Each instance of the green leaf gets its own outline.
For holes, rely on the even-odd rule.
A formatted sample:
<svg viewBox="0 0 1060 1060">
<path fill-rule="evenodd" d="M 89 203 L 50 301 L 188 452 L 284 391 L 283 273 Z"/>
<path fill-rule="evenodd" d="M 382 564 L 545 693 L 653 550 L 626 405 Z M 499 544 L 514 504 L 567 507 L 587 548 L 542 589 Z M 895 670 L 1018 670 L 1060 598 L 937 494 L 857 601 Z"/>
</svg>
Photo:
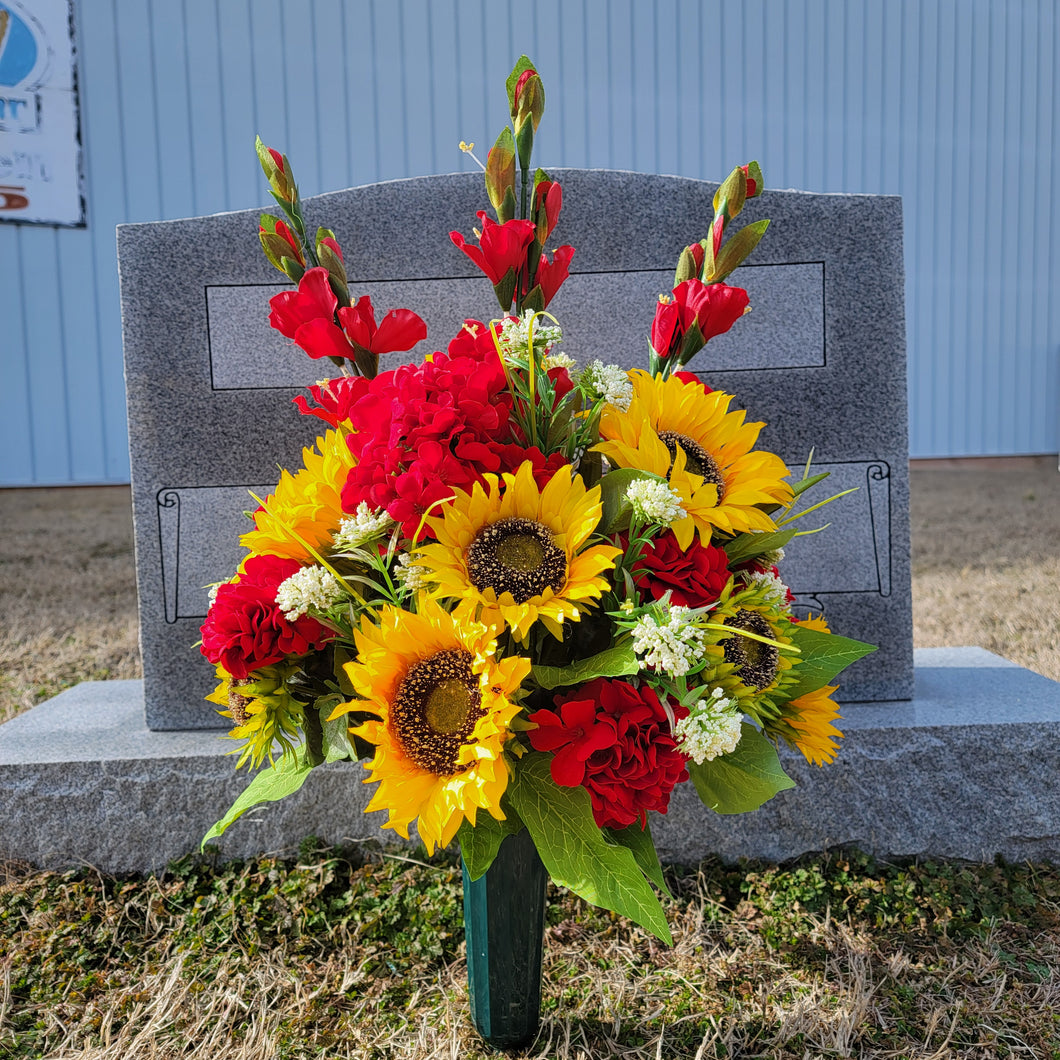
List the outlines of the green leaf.
<svg viewBox="0 0 1060 1060">
<path fill-rule="evenodd" d="M 667 896 L 671 896 L 663 877 L 657 853 L 648 823 L 642 829 L 637 821 L 622 830 L 604 829 L 604 835 L 630 850 L 641 870 L 649 880 Z"/>
<path fill-rule="evenodd" d="M 494 861 L 502 841 L 506 836 L 516 834 L 522 830 L 523 824 L 516 813 L 505 806 L 506 817 L 505 821 L 498 821 L 484 810 L 477 812 L 474 828 L 465 818 L 457 834 L 461 849 L 461 854 L 471 880 L 478 880 Z"/>
<path fill-rule="evenodd" d="M 258 772 L 221 820 L 214 824 L 203 838 L 200 850 L 211 840 L 223 834 L 230 825 L 248 810 L 262 803 L 278 801 L 299 790 L 312 770 L 312 766 L 304 761 L 303 748 L 299 747 L 272 766 L 266 767 Z"/>
<path fill-rule="evenodd" d="M 631 851 L 625 846 L 609 844 L 593 820 L 589 794 L 583 787 L 561 788 L 551 778 L 548 754 L 534 753 L 525 756 L 519 761 L 510 799 L 523 820 L 552 879 L 589 902 L 628 917 L 671 946 L 672 937 L 658 898 L 645 878 Z"/>
<path fill-rule="evenodd" d="M 795 527 L 774 532 L 758 533 L 744 533 L 737 536 L 730 542 L 724 545 L 725 552 L 729 559 L 730 563 L 743 561 L 783 547 L 796 535 Z"/>
<path fill-rule="evenodd" d="M 791 628 L 791 638 L 802 654 L 794 658 L 795 664 L 794 674 L 799 679 L 794 688 L 785 688 L 784 692 L 794 699 L 827 684 L 845 668 L 876 649 L 874 645 L 794 624 Z"/>
<path fill-rule="evenodd" d="M 689 774 L 700 797 L 706 806 L 721 814 L 735 814 L 755 810 L 780 791 L 796 787 L 783 770 L 773 744 L 753 725 L 743 722 L 741 740 L 733 752 L 700 765 L 690 761 L 688 765 Z"/>
<path fill-rule="evenodd" d="M 747 225 L 728 240 L 719 251 L 714 266 L 712 278 L 715 282 L 723 280 L 741 264 L 752 252 L 764 234 L 770 223 L 767 218 Z"/>
<path fill-rule="evenodd" d="M 644 480 L 667 481 L 660 476 L 637 468 L 614 468 L 600 479 L 602 513 L 598 528 L 601 533 L 608 534 L 622 528 L 621 523 L 628 518 L 630 506 L 626 498 L 626 490 L 635 481 Z"/>
<path fill-rule="evenodd" d="M 349 716 L 345 714 L 331 720 L 327 720 L 330 714 L 338 704 L 344 702 L 344 697 L 338 694 L 334 694 L 317 699 L 315 705 L 319 711 L 322 729 L 322 749 L 325 761 L 329 762 L 346 759 L 356 761 L 359 757 L 350 739 L 348 726 Z"/>
<path fill-rule="evenodd" d="M 793 496 L 797 497 L 823 480 L 828 477 L 832 473 L 825 471 L 800 480 L 792 485 Z"/>
<path fill-rule="evenodd" d="M 639 673 L 640 665 L 632 648 L 632 639 L 625 637 L 612 647 L 585 659 L 577 660 L 563 667 L 556 667 L 536 665 L 532 667 L 532 676 L 539 686 L 547 690 L 563 686 L 582 684 L 597 677 L 629 676 Z"/>
</svg>

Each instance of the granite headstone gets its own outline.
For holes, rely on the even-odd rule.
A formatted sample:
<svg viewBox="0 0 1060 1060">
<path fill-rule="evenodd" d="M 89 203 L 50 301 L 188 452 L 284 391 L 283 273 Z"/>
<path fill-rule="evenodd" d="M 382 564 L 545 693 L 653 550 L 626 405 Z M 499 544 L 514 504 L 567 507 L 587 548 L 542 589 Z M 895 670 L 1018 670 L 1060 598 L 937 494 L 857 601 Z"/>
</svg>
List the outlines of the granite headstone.
<svg viewBox="0 0 1060 1060">
<path fill-rule="evenodd" d="M 799 538 L 789 547 L 783 570 L 802 611 L 824 611 L 835 630 L 881 646 L 844 675 L 839 697 L 846 702 L 908 699 L 913 691 L 908 508 L 907 421 L 901 200 L 895 197 L 828 195 L 771 191 L 747 204 L 739 223 L 770 216 L 771 227 L 751 260 L 728 281 L 748 288 L 753 310 L 691 364 L 713 388 L 732 392 L 751 420 L 767 422 L 759 444 L 776 452 L 798 472 L 813 448 L 815 469 L 832 472 L 817 497 L 856 487 L 858 491 L 806 519 L 806 530 L 830 522 L 827 533 Z M 273 487 L 281 467 L 296 468 L 320 421 L 300 416 L 290 399 L 328 372 L 267 326 L 268 298 L 285 287 L 257 249 L 258 210 L 120 227 L 118 236 L 141 632 L 147 723 L 154 730 L 212 728 L 223 722 L 203 699 L 214 685 L 212 670 L 194 647 L 208 604 L 207 586 L 230 576 L 241 556 L 238 533 L 250 527 L 242 513 Z M 629 367 L 646 366 L 647 336 L 658 295 L 669 291 L 679 249 L 708 231 L 715 184 L 688 179 L 599 170 L 560 170 L 565 207 L 552 241 L 577 247 L 570 277 L 550 307 L 564 328 L 564 349 L 582 364 L 594 358 Z M 345 252 L 352 293 L 370 294 L 378 311 L 406 305 L 428 321 L 428 341 L 383 367 L 444 347 L 465 318 L 492 318 L 499 314 L 488 283 L 447 238 L 452 229 L 469 236 L 485 200 L 480 175 L 461 174 L 387 182 L 319 196 L 304 202 L 310 225 L 333 227 Z"/>
</svg>

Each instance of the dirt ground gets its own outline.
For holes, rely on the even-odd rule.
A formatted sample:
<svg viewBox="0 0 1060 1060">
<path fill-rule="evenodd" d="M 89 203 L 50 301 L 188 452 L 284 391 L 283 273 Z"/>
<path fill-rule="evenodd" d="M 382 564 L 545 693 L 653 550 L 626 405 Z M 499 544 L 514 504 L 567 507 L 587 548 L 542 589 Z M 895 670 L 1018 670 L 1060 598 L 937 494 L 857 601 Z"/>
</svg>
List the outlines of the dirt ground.
<svg viewBox="0 0 1060 1060">
<path fill-rule="evenodd" d="M 911 505 L 914 641 L 917 646 L 978 645 L 1060 681 L 1060 477 L 1054 457 L 917 464 L 911 471 Z M 139 677 L 135 580 L 129 488 L 125 487 L 80 487 L 57 489 L 0 489 L 0 722 L 81 680 Z"/>
</svg>

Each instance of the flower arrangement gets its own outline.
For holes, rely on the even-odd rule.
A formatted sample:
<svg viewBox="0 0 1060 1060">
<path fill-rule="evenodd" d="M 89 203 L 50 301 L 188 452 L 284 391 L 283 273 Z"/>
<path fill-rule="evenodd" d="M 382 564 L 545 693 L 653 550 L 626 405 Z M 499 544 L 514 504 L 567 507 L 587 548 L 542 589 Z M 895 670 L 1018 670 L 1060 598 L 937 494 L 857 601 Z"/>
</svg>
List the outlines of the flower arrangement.
<svg viewBox="0 0 1060 1060">
<path fill-rule="evenodd" d="M 665 814 L 676 785 L 690 781 L 710 813 L 748 812 L 792 784 L 775 749 L 784 743 L 818 765 L 833 761 L 839 737 L 833 678 L 872 647 L 832 634 L 821 617 L 797 617 L 778 565 L 800 527 L 799 498 L 825 476 L 805 473 L 793 484 L 780 457 L 756 447 L 761 427 L 685 368 L 713 337 L 731 329 L 748 309 L 748 294 L 724 282 L 763 237 L 768 220 L 729 230 L 747 200 L 763 194 L 758 164 L 736 167 L 717 191 L 709 233 L 680 252 L 672 292 L 660 298 L 650 328 L 648 369 L 628 371 L 595 359 L 579 368 L 561 349 L 562 330 L 546 309 L 567 277 L 574 248 L 547 250 L 562 210 L 562 187 L 529 161 L 544 106 L 542 80 L 524 56 L 507 81 L 511 118 L 482 167 L 494 217 L 482 210 L 474 241 L 455 231 L 450 239 L 486 275 L 498 298 L 499 319 L 465 322 L 459 333 L 421 363 L 379 371 L 380 357 L 409 350 L 427 336 L 425 322 L 411 309 L 390 309 L 379 321 L 369 294 L 351 295 L 338 240 L 328 229 L 309 237 L 289 160 L 258 141 L 259 158 L 283 217 L 263 215 L 259 237 L 267 259 L 297 285 L 271 299 L 271 324 L 310 356 L 340 369 L 295 403 L 326 427 L 295 473 L 285 471 L 240 541 L 248 552 L 231 580 L 217 586 L 202 631 L 202 652 L 216 667 L 218 687 L 209 698 L 231 722 L 240 764 L 259 768 L 250 785 L 205 839 L 219 836 L 246 808 L 295 792 L 318 764 L 362 759 L 374 792 L 367 809 L 388 811 L 386 826 L 407 839 L 414 824 L 428 853 L 457 839 L 471 880 L 487 871 L 504 837 L 526 829 L 552 879 L 670 939 L 653 885 L 663 887 L 648 812 Z"/>
</svg>

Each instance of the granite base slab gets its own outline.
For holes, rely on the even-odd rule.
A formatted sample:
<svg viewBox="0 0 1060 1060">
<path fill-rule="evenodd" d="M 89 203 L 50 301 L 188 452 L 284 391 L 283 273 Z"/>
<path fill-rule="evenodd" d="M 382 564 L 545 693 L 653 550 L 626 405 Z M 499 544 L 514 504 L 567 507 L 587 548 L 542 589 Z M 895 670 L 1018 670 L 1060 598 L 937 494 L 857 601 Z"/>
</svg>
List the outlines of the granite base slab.
<svg viewBox="0 0 1060 1060">
<path fill-rule="evenodd" d="M 726 817 L 705 811 L 689 784 L 676 790 L 668 815 L 652 820 L 653 834 L 663 860 L 693 862 L 703 857 L 785 859 L 839 845 L 854 845 L 879 856 L 922 855 L 988 861 L 995 857 L 1060 861 L 1060 684 L 978 648 L 919 649 L 915 654 L 916 697 L 911 701 L 845 705 L 843 749 L 834 764 L 819 770 L 796 755 L 785 755 L 785 765 L 798 786 L 777 796 L 754 814 Z M 198 847 L 200 837 L 246 785 L 246 773 L 235 774 L 229 742 L 210 731 L 151 732 L 144 723 L 142 681 L 84 682 L 0 727 L 0 858 L 21 859 L 49 869 L 89 864 L 110 873 L 152 870 Z M 293 850 L 309 834 L 334 844 L 348 840 L 394 842 L 394 832 L 380 830 L 385 814 L 363 814 L 371 792 L 360 764 L 336 763 L 317 770 L 297 796 L 251 811 L 228 831 L 219 845 L 228 858 Z"/>
</svg>

